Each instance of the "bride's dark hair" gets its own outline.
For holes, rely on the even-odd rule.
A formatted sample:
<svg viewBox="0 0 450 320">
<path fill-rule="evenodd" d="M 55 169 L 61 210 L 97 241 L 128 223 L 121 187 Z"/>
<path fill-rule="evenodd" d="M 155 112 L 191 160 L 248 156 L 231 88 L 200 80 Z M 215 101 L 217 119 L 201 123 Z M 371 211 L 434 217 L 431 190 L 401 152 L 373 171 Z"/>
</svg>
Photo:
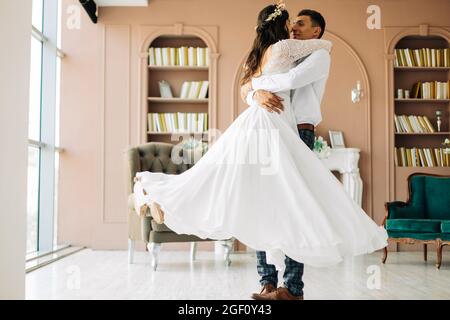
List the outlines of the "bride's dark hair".
<svg viewBox="0 0 450 320">
<path fill-rule="evenodd" d="M 276 42 L 289 38 L 289 31 L 285 24 L 289 18 L 289 14 L 286 10 L 282 10 L 281 14 L 269 21 L 266 21 L 270 15 L 274 13 L 277 8 L 277 5 L 270 5 L 266 7 L 259 13 L 256 30 L 257 35 L 253 43 L 253 45 L 244 67 L 244 75 L 241 81 L 241 85 L 247 83 L 256 72 L 260 66 L 261 61 L 266 49 Z"/>
</svg>

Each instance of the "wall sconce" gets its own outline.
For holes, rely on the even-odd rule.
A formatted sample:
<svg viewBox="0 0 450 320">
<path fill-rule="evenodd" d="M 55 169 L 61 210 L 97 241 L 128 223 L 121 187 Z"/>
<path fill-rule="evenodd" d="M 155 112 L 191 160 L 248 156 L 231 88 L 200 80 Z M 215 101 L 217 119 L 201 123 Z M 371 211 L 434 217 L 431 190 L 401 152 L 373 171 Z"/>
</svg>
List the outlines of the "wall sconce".
<svg viewBox="0 0 450 320">
<path fill-rule="evenodd" d="M 353 88 L 351 92 L 351 99 L 353 103 L 355 103 L 360 102 L 361 98 L 363 95 L 363 93 L 361 89 L 361 84 L 359 80 L 358 79 L 356 86 L 356 88 Z"/>
</svg>

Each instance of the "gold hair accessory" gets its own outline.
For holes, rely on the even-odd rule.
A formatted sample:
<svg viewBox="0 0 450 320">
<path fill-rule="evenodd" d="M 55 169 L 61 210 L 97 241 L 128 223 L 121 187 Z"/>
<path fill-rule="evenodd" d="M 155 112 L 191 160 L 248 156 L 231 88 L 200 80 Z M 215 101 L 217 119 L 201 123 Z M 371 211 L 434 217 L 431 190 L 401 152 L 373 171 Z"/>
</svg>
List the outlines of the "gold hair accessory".
<svg viewBox="0 0 450 320">
<path fill-rule="evenodd" d="M 268 16 L 269 17 L 265 19 L 266 22 L 274 20 L 279 16 L 282 15 L 282 11 L 286 10 L 286 7 L 282 0 L 281 0 L 276 4 L 276 8 L 274 12 Z"/>
</svg>

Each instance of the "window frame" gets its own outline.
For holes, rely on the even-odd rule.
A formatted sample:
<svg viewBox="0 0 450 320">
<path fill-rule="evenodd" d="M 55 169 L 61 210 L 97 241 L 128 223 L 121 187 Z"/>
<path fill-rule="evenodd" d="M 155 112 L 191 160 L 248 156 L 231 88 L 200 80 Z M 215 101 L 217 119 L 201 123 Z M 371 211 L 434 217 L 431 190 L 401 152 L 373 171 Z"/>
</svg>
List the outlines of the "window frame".
<svg viewBox="0 0 450 320">
<path fill-rule="evenodd" d="M 56 171 L 59 166 L 55 161 L 55 158 L 59 158 L 58 154 L 65 151 L 56 144 L 59 126 L 59 119 L 55 119 L 59 112 L 59 93 L 56 91 L 59 89 L 58 60 L 62 59 L 66 56 L 58 46 L 59 41 L 60 15 L 59 1 L 50 0 L 43 0 L 42 19 L 42 33 L 37 27 L 32 25 L 31 30 L 31 37 L 39 41 L 42 45 L 41 71 L 40 86 L 41 87 L 40 98 L 39 141 L 29 138 L 27 146 L 39 149 L 39 178 L 37 194 L 38 199 L 37 218 L 37 244 L 35 252 L 27 252 L 28 255 L 35 255 L 40 252 L 44 253 L 53 251 L 56 247 L 55 238 L 56 227 L 55 225 L 57 210 L 56 188 L 57 182 L 55 178 L 59 175 Z"/>
</svg>

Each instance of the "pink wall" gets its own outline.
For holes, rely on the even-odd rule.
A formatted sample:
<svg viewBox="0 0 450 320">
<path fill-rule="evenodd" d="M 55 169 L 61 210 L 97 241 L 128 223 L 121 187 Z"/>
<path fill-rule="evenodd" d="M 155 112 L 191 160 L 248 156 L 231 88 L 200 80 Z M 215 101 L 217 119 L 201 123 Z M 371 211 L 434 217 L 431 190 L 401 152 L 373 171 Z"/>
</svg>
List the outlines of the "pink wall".
<svg viewBox="0 0 450 320">
<path fill-rule="evenodd" d="M 139 90 L 138 85 L 139 63 L 139 27 L 143 25 L 171 25 L 175 24 L 219 26 L 218 42 L 220 57 L 218 67 L 218 128 L 223 131 L 234 119 L 236 76 L 253 38 L 256 15 L 260 9 L 271 2 L 262 0 L 243 1 L 233 0 L 151 0 L 148 8 L 100 8 L 99 25 L 92 25 L 83 11 L 80 30 L 68 30 L 65 24 L 68 15 L 64 14 L 68 5 L 79 5 L 77 0 L 63 0 L 62 48 L 68 54 L 62 65 L 61 108 L 61 143 L 67 152 L 61 156 L 59 219 L 59 241 L 99 248 L 126 248 L 126 207 L 121 160 L 122 150 L 139 142 Z M 323 106 L 324 120 L 317 130 L 326 138 L 328 129 L 343 130 L 348 146 L 361 148 L 363 152 L 360 165 L 365 183 L 364 207 L 379 224 L 384 214 L 383 204 L 386 200 L 386 127 L 384 48 L 383 30 L 370 30 L 366 27 L 367 7 L 372 4 L 381 6 L 382 26 L 412 26 L 424 23 L 440 26 L 449 26 L 450 1 L 441 0 L 381 0 L 377 1 L 355 0 L 321 0 L 293 1 L 285 0 L 293 16 L 302 8 L 311 8 L 321 11 L 327 20 L 330 39 L 337 43 L 332 70 Z M 357 105 L 350 104 L 350 90 L 357 79 L 363 81 L 364 69 L 367 73 L 371 95 Z M 355 63 L 359 59 L 363 70 Z"/>
</svg>

